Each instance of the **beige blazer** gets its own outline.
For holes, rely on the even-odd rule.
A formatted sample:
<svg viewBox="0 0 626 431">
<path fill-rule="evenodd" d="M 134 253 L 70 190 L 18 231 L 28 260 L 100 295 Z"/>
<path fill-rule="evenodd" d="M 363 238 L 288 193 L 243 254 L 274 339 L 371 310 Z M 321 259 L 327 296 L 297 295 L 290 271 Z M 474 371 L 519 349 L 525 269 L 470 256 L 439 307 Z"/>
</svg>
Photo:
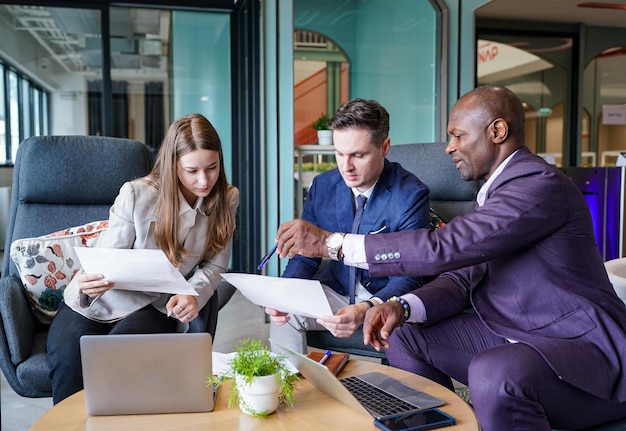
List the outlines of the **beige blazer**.
<svg viewBox="0 0 626 431">
<path fill-rule="evenodd" d="M 152 186 L 140 180 L 134 180 L 123 185 L 110 211 L 109 226 L 98 240 L 97 247 L 113 248 L 157 249 L 153 232 L 156 217 L 154 211 L 157 198 L 157 190 Z M 179 221 L 179 236 L 189 254 L 179 269 L 199 295 L 197 298 L 199 310 L 207 303 L 215 291 L 221 279 L 220 274 L 227 271 L 232 247 L 232 238 L 219 254 L 208 260 L 204 260 L 203 252 L 206 237 L 209 233 L 209 217 L 200 209 L 203 199 L 199 199 L 192 209 L 179 191 L 180 206 Z M 165 306 L 171 295 L 162 293 L 142 292 L 113 289 L 91 300 L 79 291 L 75 277 L 65 290 L 64 299 L 68 306 L 89 319 L 108 322 L 118 320 L 149 304 L 166 313 Z M 239 203 L 239 192 L 234 187 L 227 197 L 231 214 L 234 221 Z"/>
</svg>

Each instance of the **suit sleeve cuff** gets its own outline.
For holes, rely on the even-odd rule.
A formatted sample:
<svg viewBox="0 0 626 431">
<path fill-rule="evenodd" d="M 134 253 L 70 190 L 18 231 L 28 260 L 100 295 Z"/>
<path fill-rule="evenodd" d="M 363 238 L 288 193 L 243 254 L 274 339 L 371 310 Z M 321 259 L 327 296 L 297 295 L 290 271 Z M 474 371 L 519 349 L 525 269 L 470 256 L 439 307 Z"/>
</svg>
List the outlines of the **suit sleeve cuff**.
<svg viewBox="0 0 626 431">
<path fill-rule="evenodd" d="M 366 235 L 346 234 L 342 246 L 342 251 L 344 256 L 343 263 L 349 266 L 353 266 L 362 269 L 369 270 L 369 265 L 367 264 L 364 241 Z"/>
<path fill-rule="evenodd" d="M 427 317 L 425 307 L 423 301 L 417 296 L 413 294 L 406 294 L 401 296 L 401 297 L 407 301 L 410 307 L 411 314 L 407 320 L 407 322 L 412 323 L 421 323 L 425 322 Z"/>
</svg>

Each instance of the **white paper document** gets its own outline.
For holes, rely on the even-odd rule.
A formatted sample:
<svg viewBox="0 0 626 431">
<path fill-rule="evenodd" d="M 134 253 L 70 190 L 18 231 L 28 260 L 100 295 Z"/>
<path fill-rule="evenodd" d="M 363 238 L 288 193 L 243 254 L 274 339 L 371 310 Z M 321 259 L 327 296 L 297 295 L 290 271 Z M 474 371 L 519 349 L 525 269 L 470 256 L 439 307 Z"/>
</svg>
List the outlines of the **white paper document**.
<svg viewBox="0 0 626 431">
<path fill-rule="evenodd" d="M 115 289 L 189 295 L 198 296 L 198 294 L 166 257 L 162 250 L 156 249 L 118 249 L 104 248 L 74 247 L 82 267 L 86 273 L 103 274 L 106 279 L 116 284 Z"/>
<path fill-rule="evenodd" d="M 315 318 L 323 316 L 329 316 L 333 314 L 320 282 L 315 280 L 273 277 L 253 274 L 231 273 L 223 273 L 222 277 L 238 289 L 249 300 L 257 305 L 271 308 L 281 311 Z"/>
</svg>

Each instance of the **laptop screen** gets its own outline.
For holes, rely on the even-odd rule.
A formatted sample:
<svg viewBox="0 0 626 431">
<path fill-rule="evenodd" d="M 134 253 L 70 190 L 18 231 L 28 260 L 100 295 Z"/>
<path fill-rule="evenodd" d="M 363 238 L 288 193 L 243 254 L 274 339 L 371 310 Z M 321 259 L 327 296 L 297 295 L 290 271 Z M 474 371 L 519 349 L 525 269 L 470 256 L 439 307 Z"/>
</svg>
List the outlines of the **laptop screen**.
<svg viewBox="0 0 626 431">
<path fill-rule="evenodd" d="M 177 334 L 165 334 L 89 335 L 81 337 L 81 354 L 87 413 L 93 415 L 142 414 L 211 411 L 214 407 L 214 388 L 206 386 L 206 380 L 212 373 L 212 340 L 209 333 Z"/>
</svg>

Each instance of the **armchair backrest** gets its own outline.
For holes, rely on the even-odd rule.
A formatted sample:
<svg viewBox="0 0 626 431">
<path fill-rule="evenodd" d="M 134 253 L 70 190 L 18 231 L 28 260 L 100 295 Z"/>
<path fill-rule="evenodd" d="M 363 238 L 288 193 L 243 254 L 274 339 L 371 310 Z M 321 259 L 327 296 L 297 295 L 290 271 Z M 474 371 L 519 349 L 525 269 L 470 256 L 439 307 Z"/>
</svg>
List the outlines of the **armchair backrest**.
<svg viewBox="0 0 626 431">
<path fill-rule="evenodd" d="M 19 276 L 9 254 L 11 243 L 16 239 L 40 236 L 63 229 L 93 221 L 108 219 L 110 208 L 123 182 L 148 174 L 150 167 L 150 159 L 146 146 L 137 140 L 96 136 L 44 136 L 28 138 L 20 144 L 14 166 L 10 214 L 8 222 L 2 274 Z"/>
<path fill-rule="evenodd" d="M 464 215 L 473 209 L 476 196 L 480 187 L 480 181 L 464 181 L 455 166 L 450 160 L 450 156 L 445 153 L 447 142 L 436 142 L 434 143 L 419 143 L 392 145 L 387 156 L 388 161 L 398 162 L 407 170 L 414 174 L 429 187 L 431 208 L 447 223 L 457 215 Z"/>
</svg>

